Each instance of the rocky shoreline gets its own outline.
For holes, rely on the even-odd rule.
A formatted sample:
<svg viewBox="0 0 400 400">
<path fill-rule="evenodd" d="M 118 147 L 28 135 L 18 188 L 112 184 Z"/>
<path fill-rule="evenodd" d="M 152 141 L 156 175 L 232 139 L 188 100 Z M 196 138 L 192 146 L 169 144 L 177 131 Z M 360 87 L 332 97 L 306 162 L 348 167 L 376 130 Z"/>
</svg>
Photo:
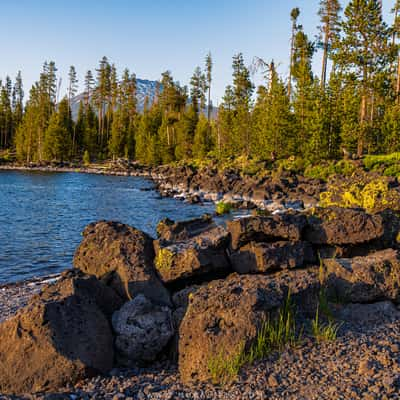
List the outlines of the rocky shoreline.
<svg viewBox="0 0 400 400">
<path fill-rule="evenodd" d="M 34 165 L 0 164 L 0 170 L 9 171 L 56 172 L 75 172 L 102 175 L 144 177 L 152 180 L 161 196 L 172 197 L 192 203 L 212 202 L 216 203 L 220 201 L 231 204 L 234 208 L 249 209 L 257 208 L 273 212 L 280 212 L 290 209 L 298 210 L 311 207 L 317 204 L 320 193 L 326 189 L 326 184 L 319 179 L 309 179 L 290 173 L 283 173 L 278 176 L 271 176 L 258 177 L 243 175 L 238 169 L 226 169 L 220 170 L 217 166 L 198 169 L 191 166 L 169 166 L 149 167 L 130 162 L 116 162 L 89 166 L 75 165 Z"/>
<path fill-rule="evenodd" d="M 400 217 L 389 209 L 368 215 L 363 209 L 317 208 L 320 195 L 328 185 L 319 179 L 307 179 L 292 173 L 250 176 L 233 169 L 163 166 L 154 168 L 115 163 L 106 167 L 32 166 L 0 165 L 0 170 L 22 170 L 52 172 L 75 172 L 127 176 L 140 176 L 151 179 L 162 196 L 169 196 L 194 203 L 221 201 L 246 210 L 257 208 L 255 213 L 228 220 L 226 227 L 217 223 L 209 215 L 194 220 L 177 222 L 166 219 L 158 223 L 157 239 L 124 224 L 104 221 L 88 225 L 74 257 L 74 269 L 58 275 L 0 286 L 0 399 L 277 399 L 400 399 L 400 352 L 398 341 L 400 330 Z M 289 292 L 295 309 L 294 323 L 301 340 L 270 351 L 238 369 L 237 376 L 224 383 L 214 381 L 223 377 L 241 347 L 245 355 L 258 340 L 266 319 L 278 318 Z M 320 330 L 331 326 L 336 336 L 326 341 L 317 337 L 313 326 L 320 310 Z M 390 182 L 390 187 L 398 191 L 398 182 Z"/>
<path fill-rule="evenodd" d="M 400 218 L 390 210 L 370 215 L 361 210 L 332 207 L 302 212 L 295 211 L 268 216 L 249 216 L 229 221 L 226 228 L 217 225 L 209 216 L 185 222 L 160 221 L 157 240 L 125 224 L 103 221 L 88 225 L 74 257 L 75 269 L 40 281 L 33 281 L 0 287 L 0 387 L 1 399 L 332 399 L 399 399 L 400 352 L 398 344 L 400 329 L 400 251 L 399 244 Z M 236 357 L 239 345 L 247 352 L 259 337 L 263 321 L 276 318 L 288 298 L 289 292 L 295 309 L 296 336 L 302 330 L 301 340 L 267 352 L 262 357 L 242 366 L 237 376 L 222 385 L 214 380 L 224 377 L 226 364 Z M 321 329 L 333 320 L 338 331 L 337 336 L 322 341 L 313 330 L 317 310 L 321 311 Z M 222 365 L 215 366 L 222 349 L 224 359 Z"/>
</svg>

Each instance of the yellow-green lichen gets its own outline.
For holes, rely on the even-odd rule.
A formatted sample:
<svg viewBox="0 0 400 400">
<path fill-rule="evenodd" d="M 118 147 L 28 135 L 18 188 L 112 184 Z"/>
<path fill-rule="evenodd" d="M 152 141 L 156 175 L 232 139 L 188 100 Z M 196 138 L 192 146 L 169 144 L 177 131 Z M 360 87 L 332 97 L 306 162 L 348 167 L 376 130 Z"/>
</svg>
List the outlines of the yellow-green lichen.
<svg viewBox="0 0 400 400">
<path fill-rule="evenodd" d="M 320 194 L 320 206 L 325 207 L 336 206 L 349 208 L 354 207 L 359 207 L 363 208 L 369 212 L 374 212 L 382 210 L 386 208 L 390 208 L 395 210 L 399 208 L 400 202 L 400 192 L 390 188 L 387 179 L 380 177 L 367 182 L 359 182 L 339 187 L 331 185 L 327 191 Z"/>
<path fill-rule="evenodd" d="M 173 252 L 166 248 L 162 248 L 164 249 L 160 249 L 156 257 L 155 261 L 155 265 L 158 271 L 169 270 L 172 268 L 174 255 Z"/>
</svg>

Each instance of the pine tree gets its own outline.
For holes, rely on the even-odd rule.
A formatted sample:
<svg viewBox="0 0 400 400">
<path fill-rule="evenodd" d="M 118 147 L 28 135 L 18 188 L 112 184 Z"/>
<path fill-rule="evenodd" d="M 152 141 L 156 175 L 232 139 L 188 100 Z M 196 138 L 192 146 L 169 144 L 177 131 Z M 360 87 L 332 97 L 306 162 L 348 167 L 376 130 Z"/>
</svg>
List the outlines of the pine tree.
<svg viewBox="0 0 400 400">
<path fill-rule="evenodd" d="M 206 78 L 202 71 L 201 71 L 200 67 L 196 67 L 196 68 L 191 78 L 190 84 L 191 86 L 190 94 L 193 107 L 196 113 L 204 111 L 205 107 L 205 98 Z"/>
<path fill-rule="evenodd" d="M 204 159 L 211 150 L 213 145 L 212 138 L 210 130 L 211 126 L 207 118 L 202 114 L 200 114 L 195 130 L 194 135 L 192 152 L 194 159 Z"/>
<path fill-rule="evenodd" d="M 262 85 L 258 89 L 258 93 L 257 100 L 252 117 L 252 125 L 254 133 L 251 144 L 251 154 L 257 158 L 265 160 L 278 157 L 286 157 L 292 154 L 294 149 L 293 130 L 293 117 L 290 108 L 290 104 L 288 94 L 285 86 L 272 64 L 271 72 L 268 76 L 268 88 Z"/>
<path fill-rule="evenodd" d="M 391 153 L 400 151 L 400 108 L 399 104 L 393 104 L 387 108 L 385 114 L 384 119 L 382 125 L 382 130 L 383 136 L 385 140 L 383 151 L 387 153 Z"/>
<path fill-rule="evenodd" d="M 13 90 L 13 97 L 12 95 L 13 100 L 12 104 L 13 112 L 14 126 L 17 127 L 21 123 L 23 115 L 24 109 L 23 101 L 24 97 L 23 85 L 21 71 L 18 71 L 15 81 L 14 87 Z"/>
<path fill-rule="evenodd" d="M 212 104 L 211 101 L 211 91 L 212 77 L 213 63 L 211 53 L 209 52 L 206 57 L 206 62 L 205 60 L 206 68 L 206 88 L 208 93 L 207 112 L 207 116 L 208 122 L 210 125 L 211 119 Z"/>
<path fill-rule="evenodd" d="M 292 72 L 293 77 L 296 84 L 296 90 L 293 102 L 295 115 L 297 120 L 298 140 L 300 147 L 297 151 L 305 152 L 308 141 L 310 137 L 309 124 L 308 118 L 310 118 L 310 110 L 314 108 L 314 99 L 312 95 L 314 80 L 312 69 L 312 59 L 314 52 L 314 45 L 309 41 L 308 37 L 300 27 L 295 37 Z"/>
<path fill-rule="evenodd" d="M 233 136 L 233 149 L 236 154 L 244 154 L 248 156 L 250 151 L 250 111 L 253 91 L 254 87 L 250 79 L 249 69 L 245 66 L 242 52 L 233 57 L 233 64 L 232 62 L 233 74 L 234 115 Z"/>
<path fill-rule="evenodd" d="M 299 8 L 293 8 L 290 15 L 291 17 L 292 24 L 291 35 L 290 56 L 289 64 L 290 63 L 289 69 L 288 90 L 288 95 L 290 99 L 291 97 L 292 89 L 292 75 L 294 48 L 294 44 L 296 33 L 298 28 L 297 21 L 300 14 L 300 12 Z"/>
<path fill-rule="evenodd" d="M 108 147 L 109 148 L 109 152 L 113 159 L 120 157 L 124 155 L 124 150 L 126 142 L 127 134 L 127 130 L 126 115 L 123 109 L 119 108 L 114 114 L 114 116 L 111 130 L 111 134 Z"/>
<path fill-rule="evenodd" d="M 232 86 L 228 85 L 226 88 L 222 103 L 218 110 L 217 127 L 217 153 L 220 158 L 228 157 L 233 156 L 237 154 L 234 148 L 234 142 L 233 131 L 235 114 L 234 107 L 234 91 Z"/>
<path fill-rule="evenodd" d="M 380 74 L 387 68 L 391 49 L 388 41 L 391 33 L 382 18 L 382 6 L 378 0 L 351 0 L 344 12 L 345 18 L 341 25 L 343 31 L 343 35 L 338 46 L 337 55 L 334 56 L 336 61 L 340 66 L 343 71 L 356 77 L 361 96 L 359 118 L 359 125 L 357 141 L 357 153 L 360 157 L 367 146 L 367 140 L 368 132 L 374 117 L 373 109 L 374 105 L 374 94 L 376 81 Z M 368 113 L 369 106 L 372 111 Z"/>
<path fill-rule="evenodd" d="M 94 78 L 92 73 L 91 70 L 88 70 L 85 76 L 84 84 L 85 88 L 84 97 L 85 101 L 85 105 L 86 107 L 88 106 L 91 99 L 91 97 L 93 93 L 94 84 L 95 84 Z"/>
<path fill-rule="evenodd" d="M 184 113 L 176 125 L 177 137 L 177 143 L 175 149 L 175 160 L 186 160 L 191 159 L 193 155 L 192 150 L 196 128 L 199 118 L 198 113 L 194 105 L 190 105 Z"/>
<path fill-rule="evenodd" d="M 54 112 L 50 118 L 49 124 L 45 133 L 45 141 L 44 146 L 46 159 L 49 161 L 53 160 L 62 161 L 69 159 L 72 143 L 72 121 L 67 97 L 60 102 L 58 112 Z"/>
<path fill-rule="evenodd" d="M 68 101 L 70 108 L 71 106 L 71 99 L 76 95 L 78 87 L 78 83 L 77 74 L 74 66 L 70 66 L 68 77 L 69 77 L 68 92 Z"/>
<path fill-rule="evenodd" d="M 321 81 L 321 87 L 325 89 L 327 74 L 327 65 L 330 51 L 332 47 L 332 43 L 337 41 L 340 30 L 340 18 L 339 14 L 342 9 L 338 0 L 320 0 L 320 4 L 319 15 L 321 19 L 320 36 L 320 43 L 319 43 L 323 50 Z"/>
<path fill-rule="evenodd" d="M 394 16 L 394 20 L 392 30 L 392 45 L 394 49 L 395 53 L 397 57 L 395 57 L 396 61 L 395 72 L 396 70 L 395 77 L 395 93 L 396 103 L 400 105 L 400 54 L 399 49 L 400 47 L 397 42 L 399 40 L 400 36 L 400 0 L 396 0 L 395 5 L 393 10 Z"/>
</svg>

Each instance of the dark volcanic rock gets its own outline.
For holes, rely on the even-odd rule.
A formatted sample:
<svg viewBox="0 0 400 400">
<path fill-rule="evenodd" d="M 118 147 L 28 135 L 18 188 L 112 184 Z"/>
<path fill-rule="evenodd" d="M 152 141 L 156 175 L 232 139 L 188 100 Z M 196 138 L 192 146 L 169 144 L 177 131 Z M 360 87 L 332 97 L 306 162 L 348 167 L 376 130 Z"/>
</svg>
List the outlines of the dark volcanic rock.
<svg viewBox="0 0 400 400">
<path fill-rule="evenodd" d="M 156 256 L 155 263 L 158 273 L 164 283 L 173 283 L 207 275 L 211 276 L 229 272 L 230 266 L 226 251 L 229 243 L 229 234 L 224 228 L 219 226 L 202 232 L 184 241 L 175 242 L 171 244 L 161 241 L 163 240 L 155 241 Z"/>
<path fill-rule="evenodd" d="M 167 306 L 163 306 L 155 305 L 143 295 L 140 294 L 132 300 L 124 304 L 120 310 L 115 312 L 112 319 L 113 327 L 116 334 L 115 345 L 119 362 L 125 365 L 133 364 L 144 361 L 154 361 L 158 355 L 168 343 L 174 332 L 171 309 Z"/>
<path fill-rule="evenodd" d="M 34 296 L 28 305 L 20 310 L 15 316 L 0 325 L 0 393 L 27 393 L 54 390 L 68 383 L 74 383 L 78 380 L 111 370 L 113 363 L 113 339 L 110 325 L 104 312 L 110 313 L 121 305 L 121 299 L 94 277 L 82 276 L 78 274 L 65 274 L 56 284 L 46 287 L 41 294 Z"/>
<path fill-rule="evenodd" d="M 345 304 L 340 309 L 335 311 L 335 317 L 343 321 L 349 322 L 354 325 L 365 326 L 374 326 L 389 322 L 392 322 L 400 319 L 400 312 L 391 301 L 383 301 L 382 302 L 362 304 Z"/>
<path fill-rule="evenodd" d="M 173 242 L 182 241 L 187 240 L 215 226 L 211 216 L 206 214 L 204 216 L 186 221 L 182 221 L 176 222 L 169 219 L 165 219 L 159 222 L 157 226 L 157 234 L 160 241 L 172 243 Z"/>
<path fill-rule="evenodd" d="M 381 250 L 364 257 L 357 257 L 346 259 L 324 259 L 326 283 L 331 293 L 340 301 L 358 303 L 367 303 L 384 299 L 400 302 L 400 256 L 398 251 L 391 249 Z"/>
<path fill-rule="evenodd" d="M 309 225 L 305 232 L 305 240 L 318 245 L 355 245 L 365 243 L 382 238 L 385 231 L 383 219 L 381 215 L 371 215 L 360 209 L 348 209 L 336 207 L 321 209 L 316 209 L 315 214 L 309 217 Z"/>
<path fill-rule="evenodd" d="M 74 266 L 86 273 L 94 275 L 116 289 L 119 294 L 127 299 L 131 299 L 138 294 L 142 293 L 148 298 L 162 304 L 170 304 L 169 294 L 157 276 L 153 263 L 154 255 L 153 242 L 152 238 L 143 232 L 122 223 L 101 221 L 87 226 L 83 233 L 84 237 L 74 256 Z"/>
<path fill-rule="evenodd" d="M 179 329 L 179 368 L 182 380 L 186 382 L 198 380 L 202 381 L 210 378 L 209 363 L 212 359 L 221 355 L 228 358 L 237 354 L 242 345 L 248 346 L 255 338 L 263 320 L 280 307 L 287 296 L 289 289 L 294 299 L 301 299 L 302 307 L 308 304 L 315 304 L 319 287 L 317 274 L 314 270 L 298 270 L 277 274 L 272 277 L 268 276 L 242 275 L 233 274 L 224 280 L 213 281 L 195 291 L 189 298 L 189 304 Z"/>
<path fill-rule="evenodd" d="M 235 250 L 252 241 L 261 242 L 284 240 L 296 241 L 301 240 L 303 230 L 306 225 L 307 221 L 306 217 L 300 214 L 294 214 L 287 213 L 271 216 L 253 216 L 237 219 L 228 223 L 228 231 L 230 232 L 232 240 L 232 248 Z"/>
<path fill-rule="evenodd" d="M 279 269 L 284 269 L 301 267 L 307 264 L 311 264 L 316 262 L 316 255 L 310 243 L 298 241 L 299 242 L 285 242 L 263 243 L 256 243 L 252 242 L 242 247 L 236 252 L 230 255 L 233 270 L 241 274 L 252 273 L 263 273 L 273 271 Z"/>
</svg>

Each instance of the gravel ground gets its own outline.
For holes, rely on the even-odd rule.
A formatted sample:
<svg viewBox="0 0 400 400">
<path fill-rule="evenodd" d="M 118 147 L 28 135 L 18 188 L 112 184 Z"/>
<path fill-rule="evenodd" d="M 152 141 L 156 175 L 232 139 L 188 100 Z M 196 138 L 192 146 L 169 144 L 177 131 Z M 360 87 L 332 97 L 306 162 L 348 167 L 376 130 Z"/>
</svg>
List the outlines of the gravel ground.
<svg viewBox="0 0 400 400">
<path fill-rule="evenodd" d="M 287 349 L 283 353 L 274 355 L 254 365 L 243 369 L 236 383 L 224 388 L 205 384 L 193 386 L 184 386 L 179 381 L 179 374 L 175 366 L 164 363 L 154 366 L 150 369 L 113 370 L 109 376 L 99 377 L 83 381 L 72 387 L 63 388 L 58 394 L 41 394 L 18 397 L 0 396 L 0 400 L 11 399 L 71 400 L 84 399 L 139 400 L 152 399 L 156 400 L 189 399 L 276 400 L 280 399 L 291 400 L 325 400 L 354 399 L 373 400 L 400 399 L 400 318 L 384 317 L 380 322 L 345 320 L 335 341 L 318 343 L 306 335 L 302 344 L 297 349 Z M 30 295 L 40 290 L 43 282 L 31 281 L 22 284 L 0 287 L 0 316 L 3 320 L 26 302 Z"/>
<path fill-rule="evenodd" d="M 58 274 L 55 274 L 40 278 L 36 278 L 16 283 L 4 284 L 0 284 L 0 322 L 1 322 L 13 315 L 18 309 L 25 306 L 33 295 L 40 292 L 40 291 L 44 285 L 53 282 L 58 278 Z"/>
</svg>

